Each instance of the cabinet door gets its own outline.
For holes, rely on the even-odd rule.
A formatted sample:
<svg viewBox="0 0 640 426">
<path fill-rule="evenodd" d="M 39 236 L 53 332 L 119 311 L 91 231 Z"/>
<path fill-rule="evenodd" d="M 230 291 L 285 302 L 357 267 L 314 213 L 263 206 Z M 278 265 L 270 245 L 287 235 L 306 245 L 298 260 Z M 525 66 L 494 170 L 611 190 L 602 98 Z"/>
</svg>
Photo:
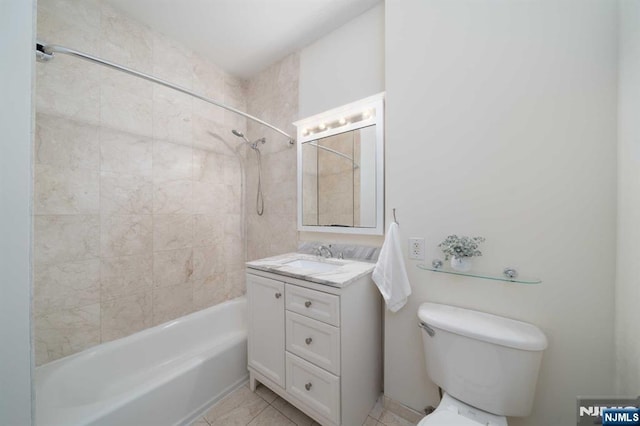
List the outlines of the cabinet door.
<svg viewBox="0 0 640 426">
<path fill-rule="evenodd" d="M 280 386 L 285 387 L 285 332 L 284 283 L 263 277 L 247 274 L 247 283 L 248 316 L 249 320 L 248 331 L 248 361 L 249 365 Z"/>
</svg>

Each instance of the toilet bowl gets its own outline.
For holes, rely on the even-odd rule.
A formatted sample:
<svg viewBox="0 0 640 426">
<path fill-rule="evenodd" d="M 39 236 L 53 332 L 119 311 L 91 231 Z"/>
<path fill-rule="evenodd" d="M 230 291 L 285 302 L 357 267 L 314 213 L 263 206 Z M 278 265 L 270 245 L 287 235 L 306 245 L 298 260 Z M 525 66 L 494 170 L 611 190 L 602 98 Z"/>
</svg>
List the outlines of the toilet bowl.
<svg viewBox="0 0 640 426">
<path fill-rule="evenodd" d="M 433 303 L 423 303 L 418 310 L 419 325 L 421 329 L 427 373 L 432 382 L 439 386 L 444 392 L 443 398 L 434 412 L 421 420 L 420 426 L 475 426 L 480 425 L 507 426 L 506 416 L 525 417 L 529 415 L 533 404 L 537 379 L 543 351 L 547 348 L 547 337 L 534 325 L 512 319 L 458 307 Z"/>
<path fill-rule="evenodd" d="M 476 426 L 480 425 L 489 426 L 508 426 L 506 417 L 496 415 L 480 410 L 454 398 L 444 392 L 442 400 L 434 412 L 426 416 L 419 422 L 417 426 Z"/>
</svg>

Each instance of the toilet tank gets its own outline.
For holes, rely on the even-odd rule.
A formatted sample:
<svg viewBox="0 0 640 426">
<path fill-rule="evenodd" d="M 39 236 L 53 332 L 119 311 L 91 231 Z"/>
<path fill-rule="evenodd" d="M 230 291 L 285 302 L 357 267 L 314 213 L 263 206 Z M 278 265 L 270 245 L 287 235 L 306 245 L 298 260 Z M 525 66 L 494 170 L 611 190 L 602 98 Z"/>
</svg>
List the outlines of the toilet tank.
<svg viewBox="0 0 640 426">
<path fill-rule="evenodd" d="M 540 329 L 531 324 L 486 313 L 435 303 L 424 303 L 419 308 L 418 315 L 421 326 L 427 372 L 431 380 L 453 397 L 482 410 L 498 415 L 524 417 L 531 413 L 542 354 L 547 345 L 547 339 Z"/>
</svg>

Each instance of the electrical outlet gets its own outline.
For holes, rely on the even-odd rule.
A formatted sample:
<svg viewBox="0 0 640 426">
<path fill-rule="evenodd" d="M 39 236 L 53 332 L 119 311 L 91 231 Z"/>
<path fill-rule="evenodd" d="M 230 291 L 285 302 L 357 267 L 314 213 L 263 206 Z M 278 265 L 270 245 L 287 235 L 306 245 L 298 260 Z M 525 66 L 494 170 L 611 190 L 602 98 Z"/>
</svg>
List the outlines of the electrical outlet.
<svg viewBox="0 0 640 426">
<path fill-rule="evenodd" d="M 425 238 L 414 238 L 409 239 L 409 259 L 421 260 L 425 260 Z"/>
</svg>

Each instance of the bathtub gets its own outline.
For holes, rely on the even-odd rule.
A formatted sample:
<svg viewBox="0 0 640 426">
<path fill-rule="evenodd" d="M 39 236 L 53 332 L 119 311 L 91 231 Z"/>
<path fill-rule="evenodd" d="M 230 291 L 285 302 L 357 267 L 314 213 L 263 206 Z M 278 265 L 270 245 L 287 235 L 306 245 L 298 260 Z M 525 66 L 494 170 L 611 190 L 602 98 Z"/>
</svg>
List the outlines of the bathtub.
<svg viewBox="0 0 640 426">
<path fill-rule="evenodd" d="M 49 425 L 182 425 L 193 421 L 211 405 L 247 380 L 247 348 L 246 299 L 241 297 L 115 341 L 109 342 L 39 367 L 35 370 L 36 410 L 36 424 L 40 426 Z"/>
</svg>

